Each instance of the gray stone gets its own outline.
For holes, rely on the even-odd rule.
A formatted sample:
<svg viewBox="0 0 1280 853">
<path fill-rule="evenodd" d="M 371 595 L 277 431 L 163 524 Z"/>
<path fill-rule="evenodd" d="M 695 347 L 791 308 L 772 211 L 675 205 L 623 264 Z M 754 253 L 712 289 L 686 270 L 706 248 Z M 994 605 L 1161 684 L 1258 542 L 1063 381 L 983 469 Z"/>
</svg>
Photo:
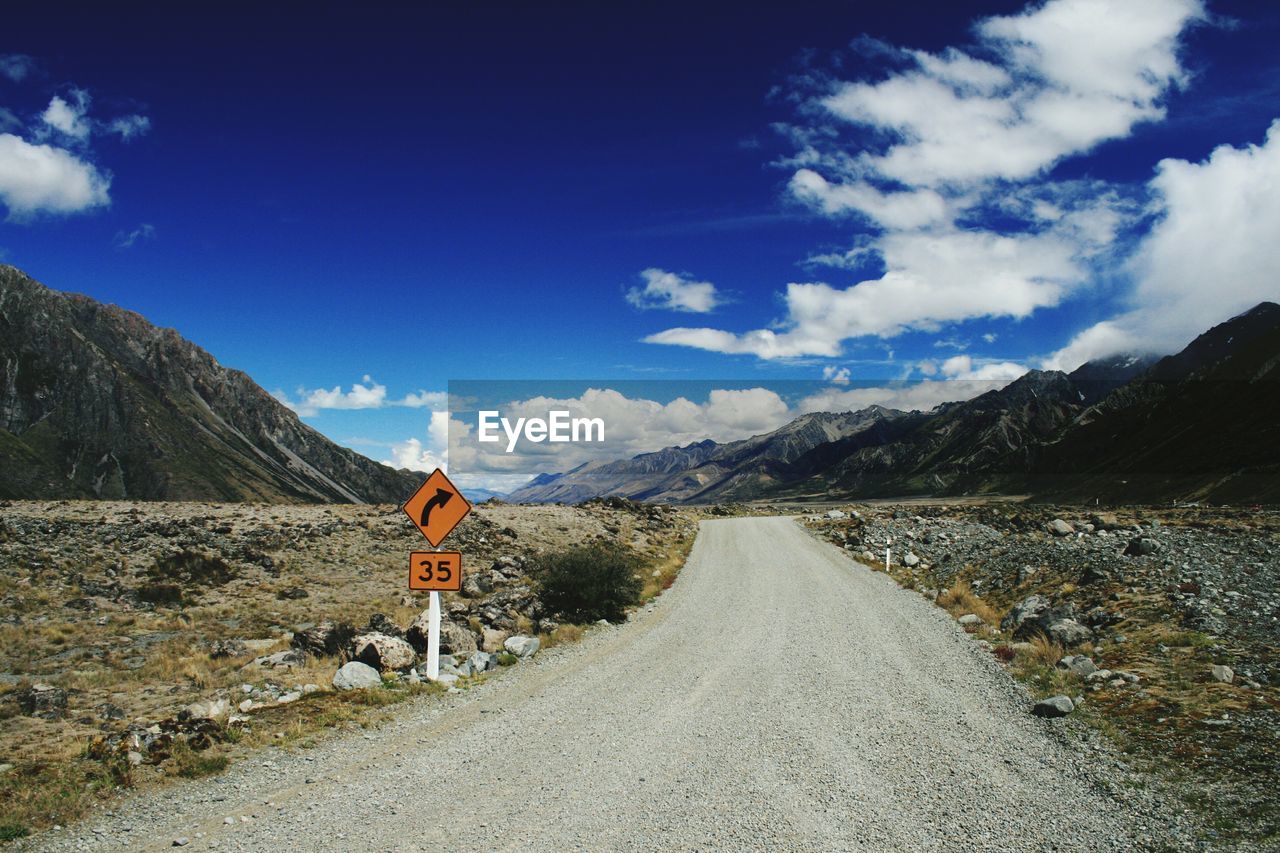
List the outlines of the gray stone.
<svg viewBox="0 0 1280 853">
<path fill-rule="evenodd" d="M 351 661 L 340 668 L 335 675 L 333 681 L 333 686 L 337 689 L 342 691 L 380 687 L 382 683 L 381 677 L 376 669 L 359 661 Z"/>
<path fill-rule="evenodd" d="M 1099 671 L 1092 659 L 1084 655 L 1068 655 L 1059 660 L 1057 664 L 1057 668 L 1069 671 L 1081 677 L 1086 678 Z"/>
<path fill-rule="evenodd" d="M 230 702 L 223 698 L 218 698 L 189 704 L 179 712 L 179 719 L 196 721 L 203 720 L 220 720 L 225 718 L 230 714 L 231 708 Z"/>
<path fill-rule="evenodd" d="M 471 667 L 474 673 L 481 673 L 495 669 L 498 665 L 496 655 L 487 652 L 477 651 L 469 658 L 467 662 Z"/>
<path fill-rule="evenodd" d="M 967 627 L 976 627 L 984 623 L 981 617 L 975 614 L 965 614 L 959 617 L 958 622 L 961 625 Z"/>
<path fill-rule="evenodd" d="M 1126 547 L 1123 553 L 1127 556 L 1147 556 L 1158 552 L 1162 547 L 1160 542 L 1154 538 L 1146 537 L 1138 537 L 1131 540 Z"/>
<path fill-rule="evenodd" d="M 1070 698 L 1064 695 L 1057 695 L 1036 702 L 1032 710 L 1033 715 L 1048 718 L 1056 718 L 1068 715 L 1075 709 L 1075 705 Z"/>
<path fill-rule="evenodd" d="M 530 657 L 536 653 L 540 647 L 540 640 L 535 637 L 520 635 L 516 635 L 505 640 L 504 645 L 505 650 L 521 658 Z"/>
<path fill-rule="evenodd" d="M 826 518 L 836 520 L 845 518 L 846 514 L 839 510 L 833 509 L 826 512 L 825 516 Z"/>
<path fill-rule="evenodd" d="M 378 632 L 373 632 L 357 636 L 353 641 L 354 659 L 370 666 L 381 672 L 386 672 L 407 670 L 414 665 L 417 656 L 412 646 L 405 640 Z"/>
<path fill-rule="evenodd" d="M 920 558 L 912 552 L 908 552 L 904 556 L 902 560 L 903 565 L 907 567 L 916 567 L 920 562 Z"/>
<path fill-rule="evenodd" d="M 288 669 L 303 665 L 305 661 L 305 654 L 297 650 L 291 649 L 260 657 L 254 660 L 254 664 L 266 668 L 283 668 Z"/>
<path fill-rule="evenodd" d="M 1062 537 L 1071 535 L 1075 533 L 1075 529 L 1068 523 L 1061 519 L 1053 519 L 1047 526 L 1049 532 L 1055 536 Z"/>
<path fill-rule="evenodd" d="M 1213 679 L 1221 683 L 1230 684 L 1234 682 L 1235 675 L 1232 668 L 1225 665 L 1213 665 L 1210 669 L 1210 674 Z"/>
<path fill-rule="evenodd" d="M 1045 630 L 1049 637 L 1065 647 L 1069 647 L 1086 642 L 1092 638 L 1092 631 L 1085 626 L 1071 618 L 1063 618 L 1049 622 Z"/>
</svg>

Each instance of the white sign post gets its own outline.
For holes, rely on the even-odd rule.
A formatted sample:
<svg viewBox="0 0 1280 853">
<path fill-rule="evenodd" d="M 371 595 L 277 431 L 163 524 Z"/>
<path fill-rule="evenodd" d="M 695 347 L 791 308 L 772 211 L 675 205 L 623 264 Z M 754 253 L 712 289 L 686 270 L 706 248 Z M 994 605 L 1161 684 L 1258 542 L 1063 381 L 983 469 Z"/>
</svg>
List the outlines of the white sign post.
<svg viewBox="0 0 1280 853">
<path fill-rule="evenodd" d="M 439 668 L 440 634 L 441 612 L 439 593 L 431 590 L 430 594 L 428 620 L 427 679 L 434 681 L 438 680 Z"/>
<path fill-rule="evenodd" d="M 890 547 L 892 543 L 892 539 L 890 536 L 886 542 L 884 566 L 886 571 L 890 568 L 891 556 Z"/>
</svg>

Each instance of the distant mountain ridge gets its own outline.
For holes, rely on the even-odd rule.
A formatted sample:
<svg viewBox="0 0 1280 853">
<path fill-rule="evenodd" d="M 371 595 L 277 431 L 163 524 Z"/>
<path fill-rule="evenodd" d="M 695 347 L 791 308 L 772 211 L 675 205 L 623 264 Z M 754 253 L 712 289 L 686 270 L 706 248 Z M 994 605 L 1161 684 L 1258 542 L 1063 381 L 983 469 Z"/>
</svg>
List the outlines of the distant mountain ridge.
<svg viewBox="0 0 1280 853">
<path fill-rule="evenodd" d="M 856 412 L 807 414 L 771 433 L 721 445 L 711 440 L 616 461 L 591 463 L 562 474 L 544 474 L 510 494 L 510 501 L 579 501 L 607 494 L 679 504 L 768 499 L 822 500 L 927 495 L 1026 493 L 1057 500 L 1156 501 L 1175 499 L 1278 501 L 1280 492 L 1280 305 L 1264 303 L 1204 333 L 1179 353 L 1168 357 L 1120 356 L 1088 363 L 1072 372 L 1033 371 L 999 389 L 925 412 L 902 412 L 873 407 Z"/>
<path fill-rule="evenodd" d="M 12 266 L 0 265 L 0 498 L 106 498 L 291 502 L 400 502 L 411 492 L 421 475 L 394 470 L 337 445 L 307 425 L 242 372 L 221 366 L 213 357 L 172 330 L 154 326 L 138 314 L 79 295 L 51 290 Z"/>
</svg>

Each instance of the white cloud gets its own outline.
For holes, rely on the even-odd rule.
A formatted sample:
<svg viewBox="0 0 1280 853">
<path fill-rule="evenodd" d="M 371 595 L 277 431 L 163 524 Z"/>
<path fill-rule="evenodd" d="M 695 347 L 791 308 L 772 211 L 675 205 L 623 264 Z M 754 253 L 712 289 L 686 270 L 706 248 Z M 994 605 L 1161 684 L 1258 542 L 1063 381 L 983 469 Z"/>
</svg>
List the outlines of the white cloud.
<svg viewBox="0 0 1280 853">
<path fill-rule="evenodd" d="M 1016 363 L 1005 361 L 1000 362 L 978 360 L 975 367 L 975 358 L 962 354 L 947 359 L 940 365 L 939 369 L 943 376 L 949 380 L 968 381 L 993 381 L 1008 382 L 1018 378 L 1027 373 L 1028 368 Z"/>
<path fill-rule="evenodd" d="M 824 379 L 834 384 L 843 385 L 849 384 L 851 373 L 848 367 L 839 367 L 832 365 L 823 366 L 822 374 Z"/>
<path fill-rule="evenodd" d="M 1109 246 L 1118 216 L 1110 199 L 1097 199 L 1036 231 L 1008 235 L 952 227 L 937 230 L 891 232 L 878 242 L 888 271 L 883 275 L 843 289 L 824 283 L 790 283 L 785 292 L 786 317 L 779 323 L 780 331 L 761 329 L 741 334 L 706 328 L 674 328 L 646 337 L 646 342 L 681 345 L 725 353 L 748 353 L 766 359 L 803 356 L 839 356 L 843 340 L 870 335 L 890 337 L 912 329 L 935 331 L 947 323 L 983 317 L 1025 318 L 1039 308 L 1055 305 L 1086 276 L 1091 260 Z"/>
<path fill-rule="evenodd" d="M 1196 163 L 1175 159 L 1162 160 L 1151 183 L 1162 216 L 1142 242 L 1130 266 L 1137 283 L 1126 312 L 1082 331 L 1067 346 L 1045 359 L 1045 367 L 1069 370 L 1088 360 L 1127 351 L 1169 353 L 1177 350 L 1208 328 L 1266 300 L 1280 300 L 1280 239 L 1280 128 L 1280 119 L 1271 124 L 1263 144 L 1237 148 L 1226 144 L 1215 149 L 1206 160 Z"/>
<path fill-rule="evenodd" d="M 443 456 L 428 448 L 424 448 L 420 440 L 416 438 L 411 438 L 405 441 L 394 444 L 391 449 L 392 455 L 391 459 L 382 460 L 383 464 L 399 469 L 406 469 L 424 472 L 430 472 L 438 468 L 447 468 L 447 463 Z"/>
<path fill-rule="evenodd" d="M 11 133 L 0 134 L 0 199 L 8 209 L 10 219 L 22 220 L 39 213 L 74 213 L 109 204 L 110 175 L 102 173 L 92 164 L 64 149 L 50 145 L 30 143 Z"/>
<path fill-rule="evenodd" d="M 143 223 L 130 231 L 118 231 L 113 241 L 116 248 L 123 249 L 131 248 L 139 242 L 150 240 L 155 237 L 156 229 L 152 224 Z"/>
<path fill-rule="evenodd" d="M 41 116 L 42 121 L 50 128 L 74 140 L 81 141 L 87 140 L 91 132 L 91 124 L 87 117 L 90 100 L 89 94 L 83 89 L 72 89 L 70 93 L 70 101 L 55 95 Z"/>
<path fill-rule="evenodd" d="M 360 383 L 353 384 L 348 392 L 343 392 L 340 386 L 335 386 L 331 389 L 314 389 L 310 390 L 299 388 L 297 392 L 298 400 L 292 400 L 281 391 L 274 392 L 274 396 L 283 404 L 301 416 L 312 416 L 323 410 L 329 409 L 350 410 L 380 408 L 386 401 L 387 386 L 375 382 L 369 375 L 365 375 Z"/>
<path fill-rule="evenodd" d="M 35 70 L 35 63 L 32 57 L 21 54 L 0 55 L 0 74 L 14 82 L 21 82 Z"/>
<path fill-rule="evenodd" d="M 403 398 L 394 404 L 412 408 L 425 408 L 442 409 L 447 406 L 447 393 L 443 392 L 420 391 L 408 394 Z"/>
<path fill-rule="evenodd" d="M 876 233 L 844 254 L 830 253 L 809 260 L 838 268 L 859 269 L 879 259 L 884 274 L 840 288 L 824 282 L 790 283 L 784 292 L 785 316 L 765 328 L 739 333 L 710 328 L 672 327 L 644 340 L 767 359 L 840 355 L 843 341 L 866 336 L 892 337 L 911 330 L 936 331 L 949 324 L 984 318 L 1022 319 L 1060 304 L 1092 279 L 1097 266 L 1110 261 L 1120 229 L 1138 217 L 1133 205 L 1100 183 L 1049 183 L 1043 176 L 1064 159 L 1088 152 L 1099 143 L 1128 136 L 1137 123 L 1162 118 L 1164 95 L 1187 79 L 1178 58 L 1180 37 L 1205 14 L 1199 0 L 1049 0 L 1020 14 L 986 19 L 976 24 L 977 43 L 970 53 L 953 48 L 937 54 L 875 45 L 875 51 L 901 65 L 879 81 L 830 84 L 806 103 L 809 126 L 785 129 L 799 148 L 788 190 L 797 199 L 826 216 L 863 215 Z M 1004 220 L 1000 228 L 981 223 Z"/>
<path fill-rule="evenodd" d="M 389 398 L 386 386 L 373 380 L 371 376 L 366 374 L 360 383 L 353 383 L 345 393 L 341 387 L 310 389 L 298 387 L 293 398 L 282 390 L 272 392 L 273 396 L 287 407 L 304 417 L 314 416 L 323 410 L 347 410 L 378 409 L 386 407 L 423 408 L 442 410 L 447 407 L 447 393 L 420 390 L 398 399 Z M 432 412 L 432 428 L 436 427 L 435 417 L 439 412 Z"/>
<path fill-rule="evenodd" d="M 714 284 L 703 281 L 696 281 L 686 276 L 656 268 L 647 268 L 639 274 L 645 283 L 643 287 L 634 287 L 627 291 L 626 298 L 629 303 L 640 309 L 663 309 L 695 313 L 707 313 L 713 311 L 723 301 Z"/>
<path fill-rule="evenodd" d="M 106 124 L 107 131 L 118 135 L 126 141 L 146 133 L 150 128 L 151 123 L 148 117 L 141 115 L 134 114 L 115 118 Z"/>
</svg>

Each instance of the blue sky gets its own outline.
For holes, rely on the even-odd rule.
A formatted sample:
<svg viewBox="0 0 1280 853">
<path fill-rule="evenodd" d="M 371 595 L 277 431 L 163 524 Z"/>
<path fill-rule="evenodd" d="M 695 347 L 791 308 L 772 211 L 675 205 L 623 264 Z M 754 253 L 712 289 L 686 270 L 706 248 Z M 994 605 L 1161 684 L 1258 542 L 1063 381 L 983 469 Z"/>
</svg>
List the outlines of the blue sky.
<svg viewBox="0 0 1280 853">
<path fill-rule="evenodd" d="M 926 4 L 522 3 L 354 6 L 350 4 L 33 4 L 6 12 L 0 57 L 0 257 L 54 287 L 117 303 L 173 328 L 292 402 L 317 429 L 376 458 L 430 462 L 442 435 L 438 393 L 454 378 L 673 378 L 882 380 L 907 377 L 994 380 L 1128 348 L 1175 349 L 1200 330 L 1280 291 L 1280 130 L 1267 134 L 1280 112 L 1280 9 L 1271 4 L 1055 0 L 1044 5 L 1007 2 Z"/>
</svg>

